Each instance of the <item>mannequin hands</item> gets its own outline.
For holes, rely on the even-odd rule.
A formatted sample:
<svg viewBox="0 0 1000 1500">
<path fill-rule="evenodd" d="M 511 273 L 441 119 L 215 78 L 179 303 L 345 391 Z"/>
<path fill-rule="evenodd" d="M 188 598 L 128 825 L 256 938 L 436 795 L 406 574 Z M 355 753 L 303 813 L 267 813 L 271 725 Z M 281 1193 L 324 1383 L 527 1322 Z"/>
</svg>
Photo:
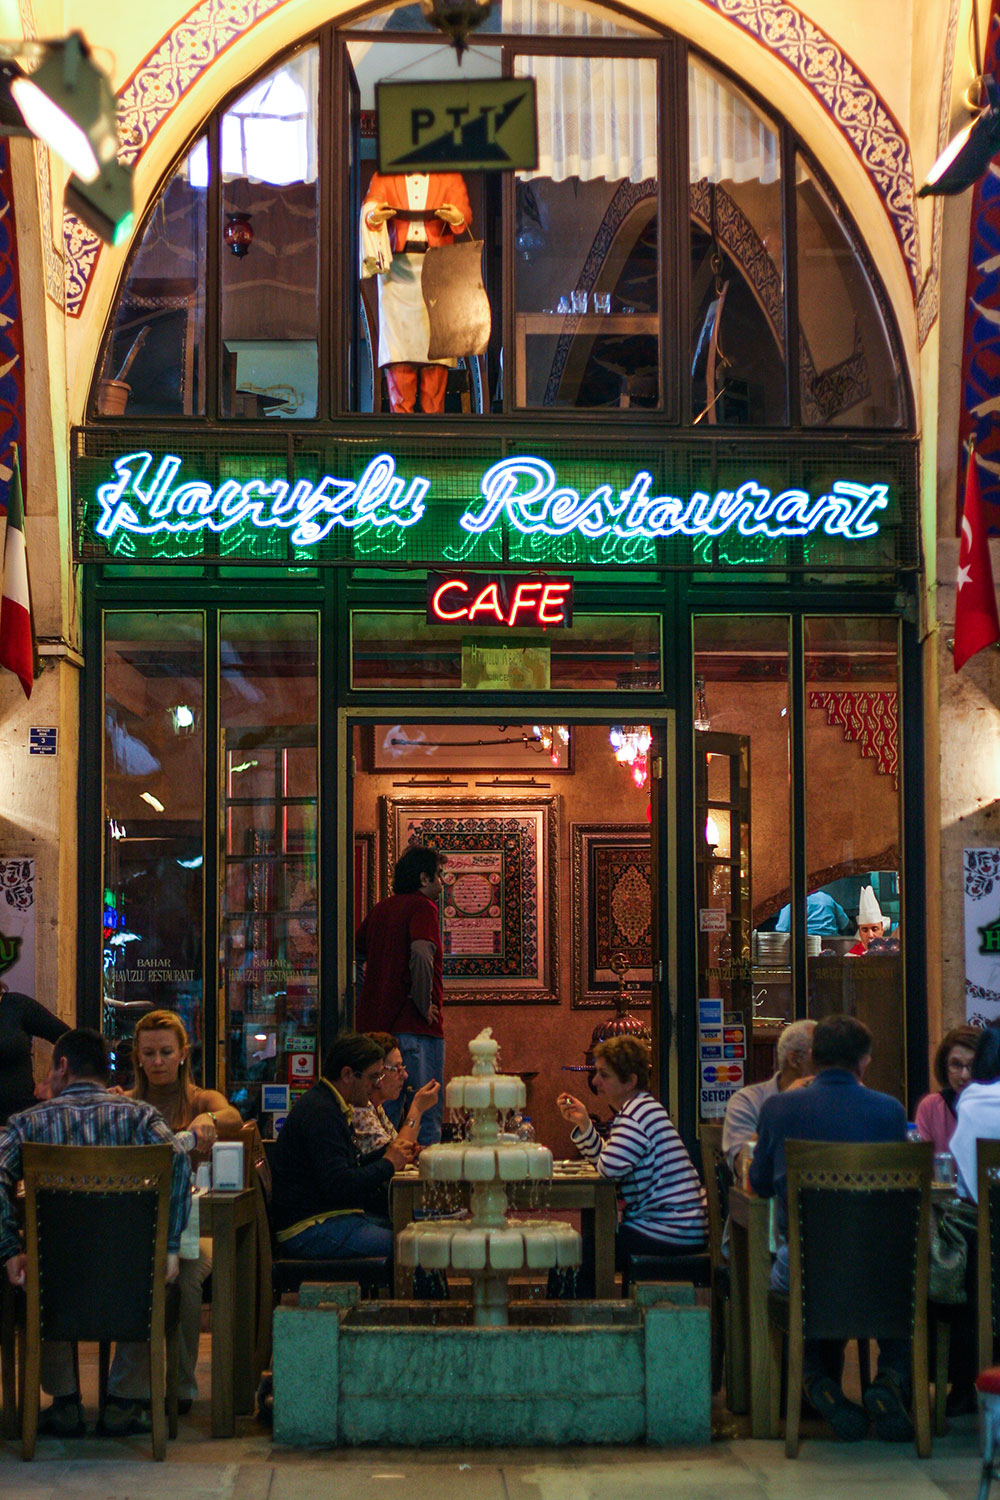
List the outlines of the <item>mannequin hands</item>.
<svg viewBox="0 0 1000 1500">
<path fill-rule="evenodd" d="M 436 216 L 444 222 L 453 227 L 458 227 L 464 224 L 464 215 L 454 205 L 448 204 L 444 204 L 434 210 Z"/>
<path fill-rule="evenodd" d="M 377 204 L 366 213 L 366 220 L 370 228 L 374 228 L 384 224 L 396 215 L 396 210 L 387 203 L 383 202 Z"/>
</svg>

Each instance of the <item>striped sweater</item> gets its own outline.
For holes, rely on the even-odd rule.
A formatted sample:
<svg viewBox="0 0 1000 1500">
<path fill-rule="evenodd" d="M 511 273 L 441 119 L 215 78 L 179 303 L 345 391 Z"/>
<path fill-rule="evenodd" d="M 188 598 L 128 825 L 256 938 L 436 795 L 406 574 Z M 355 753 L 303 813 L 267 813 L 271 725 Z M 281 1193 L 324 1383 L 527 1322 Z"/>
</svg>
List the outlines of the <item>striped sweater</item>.
<svg viewBox="0 0 1000 1500">
<path fill-rule="evenodd" d="M 692 1162 L 665 1109 L 648 1091 L 641 1091 L 626 1102 L 613 1120 L 607 1141 L 603 1144 L 592 1124 L 584 1131 L 573 1129 L 572 1138 L 583 1156 L 592 1162 L 600 1174 L 615 1181 L 625 1205 L 621 1222 L 643 1233 L 672 1244 L 701 1247 L 707 1238 L 707 1215 L 705 1193 Z"/>
</svg>

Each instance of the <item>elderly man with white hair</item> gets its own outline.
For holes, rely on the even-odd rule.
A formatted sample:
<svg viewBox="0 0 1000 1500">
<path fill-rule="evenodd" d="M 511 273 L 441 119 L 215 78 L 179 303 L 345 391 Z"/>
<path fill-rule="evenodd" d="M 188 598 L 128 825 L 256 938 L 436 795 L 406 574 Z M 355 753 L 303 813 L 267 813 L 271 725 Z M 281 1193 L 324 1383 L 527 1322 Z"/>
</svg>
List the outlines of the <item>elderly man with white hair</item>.
<svg viewBox="0 0 1000 1500">
<path fill-rule="evenodd" d="M 778 1071 L 768 1080 L 748 1085 L 732 1095 L 727 1104 L 723 1129 L 722 1147 L 728 1164 L 735 1174 L 738 1155 L 745 1144 L 756 1137 L 758 1119 L 765 1100 L 811 1076 L 814 1071 L 812 1059 L 812 1036 L 817 1022 L 810 1020 L 799 1020 L 785 1027 L 778 1038 L 777 1049 Z"/>
</svg>

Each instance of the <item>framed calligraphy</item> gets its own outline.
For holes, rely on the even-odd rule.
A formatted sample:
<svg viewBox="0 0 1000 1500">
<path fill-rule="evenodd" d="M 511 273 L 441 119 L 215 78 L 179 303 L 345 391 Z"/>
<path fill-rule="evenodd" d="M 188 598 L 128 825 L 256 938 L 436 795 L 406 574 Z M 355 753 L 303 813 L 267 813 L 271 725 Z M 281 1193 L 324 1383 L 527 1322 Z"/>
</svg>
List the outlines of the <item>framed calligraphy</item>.
<svg viewBox="0 0 1000 1500">
<path fill-rule="evenodd" d="M 558 796 L 513 798 L 420 800 L 388 797 L 380 798 L 387 890 L 395 863 L 410 843 L 423 843 L 440 849 L 446 858 L 441 913 L 446 1003 L 481 1004 L 510 1003 L 558 1004 Z"/>
</svg>

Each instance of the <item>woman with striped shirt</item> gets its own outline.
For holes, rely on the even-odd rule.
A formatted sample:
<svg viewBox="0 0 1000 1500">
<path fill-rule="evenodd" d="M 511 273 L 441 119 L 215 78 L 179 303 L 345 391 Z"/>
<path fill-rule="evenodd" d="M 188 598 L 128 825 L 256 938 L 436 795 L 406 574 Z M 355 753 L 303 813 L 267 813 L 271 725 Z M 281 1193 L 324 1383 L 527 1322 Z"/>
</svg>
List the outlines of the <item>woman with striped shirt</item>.
<svg viewBox="0 0 1000 1500">
<path fill-rule="evenodd" d="M 648 1046 L 634 1037 L 616 1036 L 599 1043 L 594 1050 L 594 1089 L 615 1112 L 607 1140 L 603 1145 L 583 1102 L 568 1094 L 559 1094 L 557 1102 L 564 1119 L 573 1124 L 572 1140 L 584 1157 L 593 1163 L 599 1173 L 616 1182 L 624 1206 L 617 1238 L 619 1252 L 657 1254 L 666 1251 L 690 1252 L 703 1248 L 707 1240 L 707 1214 L 705 1194 L 693 1164 L 665 1109 L 648 1091 L 651 1061 Z"/>
</svg>

